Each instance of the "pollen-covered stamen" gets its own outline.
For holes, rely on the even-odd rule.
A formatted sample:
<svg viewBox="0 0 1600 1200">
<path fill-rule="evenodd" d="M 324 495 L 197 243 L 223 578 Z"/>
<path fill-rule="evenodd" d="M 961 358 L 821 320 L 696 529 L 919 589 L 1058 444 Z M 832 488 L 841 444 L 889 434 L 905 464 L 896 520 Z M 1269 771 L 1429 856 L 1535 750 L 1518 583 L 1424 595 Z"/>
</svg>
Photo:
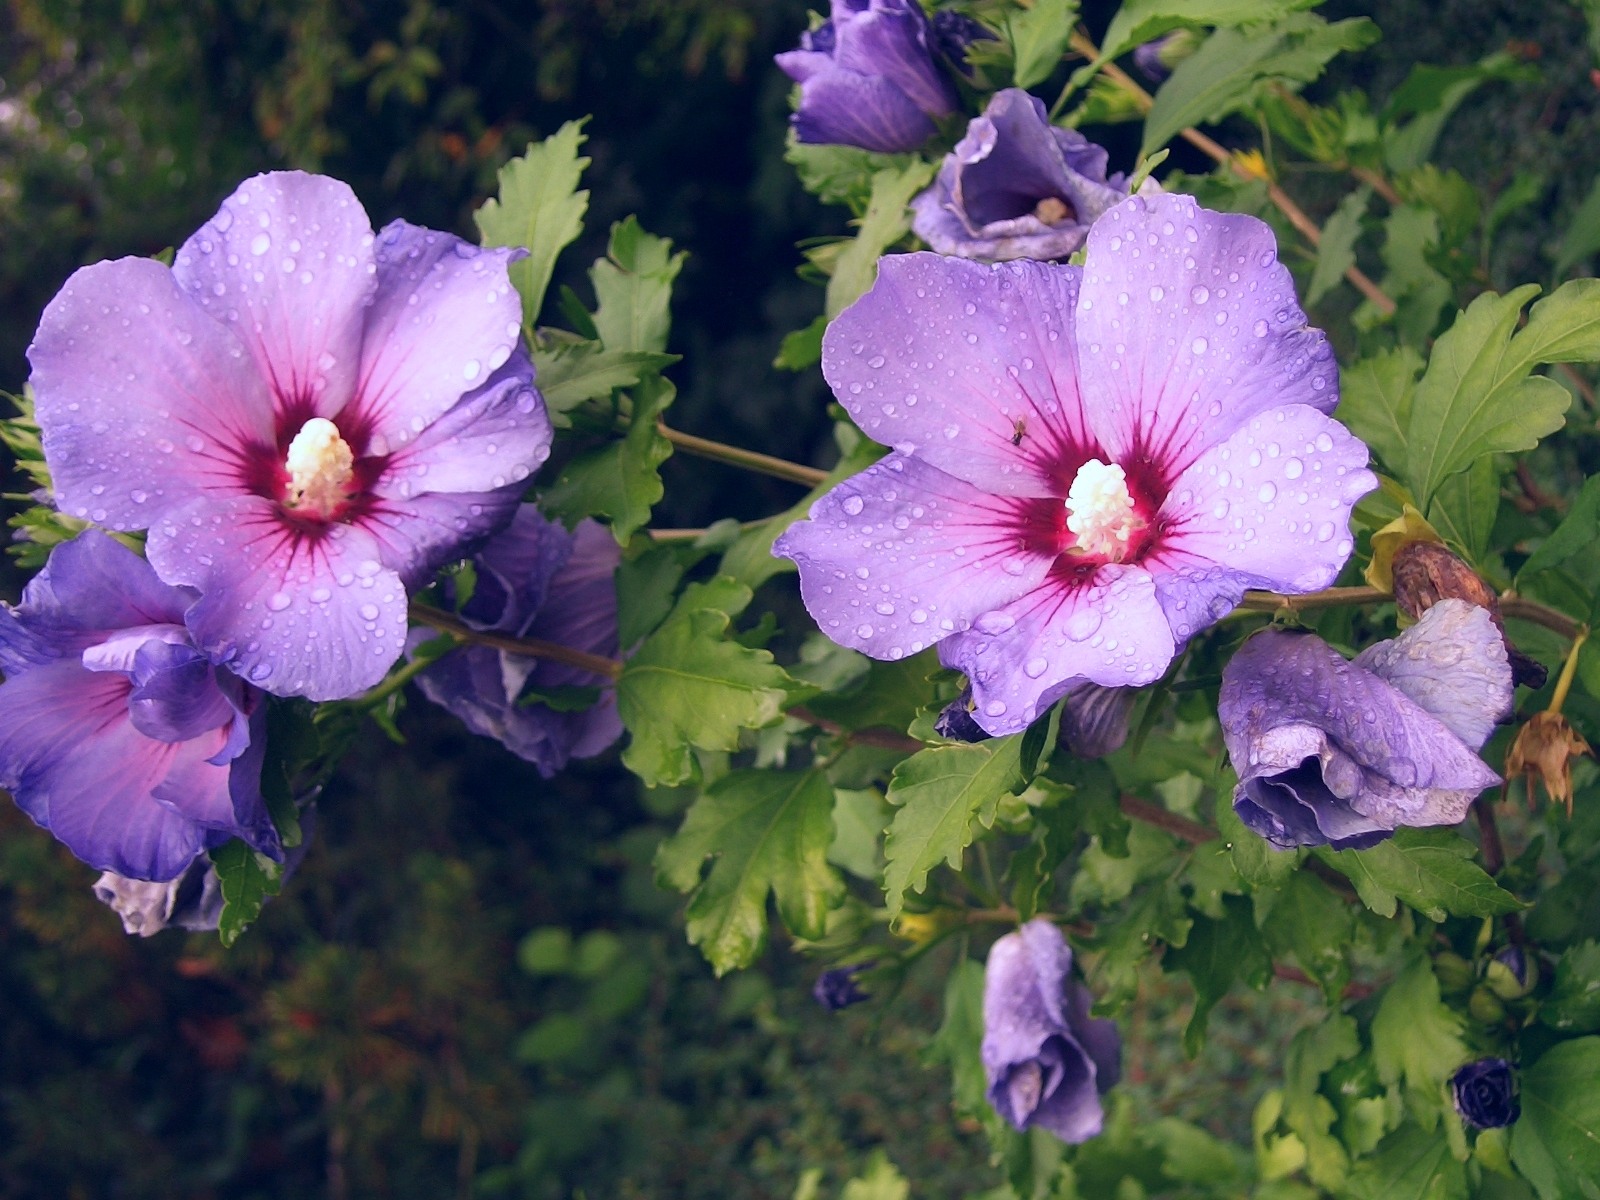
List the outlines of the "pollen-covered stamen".
<svg viewBox="0 0 1600 1200">
<path fill-rule="evenodd" d="M 313 417 L 307 421 L 293 439 L 288 449 L 285 466 L 289 478 L 284 497 L 285 506 L 294 511 L 327 517 L 347 498 L 353 474 L 354 456 L 349 446 L 342 438 L 336 425 L 325 418 Z"/>
<path fill-rule="evenodd" d="M 1063 199 L 1053 196 L 1048 196 L 1038 201 L 1033 210 L 1033 215 L 1044 224 L 1054 227 L 1068 220 L 1077 220 L 1077 213 L 1071 204 Z"/>
<path fill-rule="evenodd" d="M 1074 478 L 1064 503 L 1067 511 L 1066 526 L 1076 537 L 1078 551 L 1084 554 L 1102 556 L 1112 561 L 1121 561 L 1126 555 L 1131 539 L 1143 523 L 1136 514 L 1123 467 L 1091 458 L 1081 466 Z"/>
</svg>

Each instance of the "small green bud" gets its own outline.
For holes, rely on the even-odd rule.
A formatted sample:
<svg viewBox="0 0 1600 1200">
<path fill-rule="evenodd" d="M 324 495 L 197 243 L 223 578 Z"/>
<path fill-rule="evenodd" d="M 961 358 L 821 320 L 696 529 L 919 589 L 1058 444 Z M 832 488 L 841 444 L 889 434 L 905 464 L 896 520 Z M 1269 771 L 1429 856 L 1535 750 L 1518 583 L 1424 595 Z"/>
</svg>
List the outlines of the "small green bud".
<svg viewBox="0 0 1600 1200">
<path fill-rule="evenodd" d="M 1538 983 L 1539 972 L 1536 958 L 1527 954 L 1519 946 L 1508 946 L 1497 953 L 1488 963 L 1485 969 L 1485 983 L 1496 996 L 1503 1000 L 1515 1000 L 1527 995 Z"/>
<path fill-rule="evenodd" d="M 1474 990 L 1469 1000 L 1468 1009 L 1473 1018 L 1483 1024 L 1499 1024 L 1506 1018 L 1506 1009 L 1500 998 L 1487 988 L 1481 986 Z"/>
<path fill-rule="evenodd" d="M 1474 973 L 1471 965 L 1465 958 L 1451 951 L 1444 951 L 1434 957 L 1432 966 L 1442 992 L 1451 993 L 1464 991 L 1471 987 L 1474 980 Z"/>
</svg>

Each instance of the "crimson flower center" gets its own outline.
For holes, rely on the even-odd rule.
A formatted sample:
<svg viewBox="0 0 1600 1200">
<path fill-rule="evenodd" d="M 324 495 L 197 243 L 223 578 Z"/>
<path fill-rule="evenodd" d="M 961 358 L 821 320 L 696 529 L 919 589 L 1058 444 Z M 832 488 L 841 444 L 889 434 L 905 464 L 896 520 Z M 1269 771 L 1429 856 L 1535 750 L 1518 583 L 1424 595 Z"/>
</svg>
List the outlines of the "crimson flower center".
<svg viewBox="0 0 1600 1200">
<path fill-rule="evenodd" d="M 288 477 L 283 498 L 284 506 L 294 514 L 328 519 L 348 498 L 354 473 L 354 454 L 333 422 L 321 417 L 313 417 L 306 421 L 289 445 L 285 462 L 285 471 Z"/>
<path fill-rule="evenodd" d="M 1076 538 L 1076 550 L 1082 554 L 1100 557 L 1113 562 L 1121 562 L 1127 557 L 1132 538 L 1146 524 L 1137 514 L 1123 467 L 1090 458 L 1077 471 L 1064 502 L 1067 528 Z"/>
</svg>

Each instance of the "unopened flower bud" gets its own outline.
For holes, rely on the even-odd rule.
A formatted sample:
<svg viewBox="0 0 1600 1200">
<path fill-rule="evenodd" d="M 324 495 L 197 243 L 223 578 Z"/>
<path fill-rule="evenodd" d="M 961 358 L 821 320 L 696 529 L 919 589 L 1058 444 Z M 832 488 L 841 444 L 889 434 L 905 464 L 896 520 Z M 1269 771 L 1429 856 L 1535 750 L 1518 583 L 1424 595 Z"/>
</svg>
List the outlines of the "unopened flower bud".
<svg viewBox="0 0 1600 1200">
<path fill-rule="evenodd" d="M 1496 594 L 1482 578 L 1443 544 L 1419 540 L 1406 542 L 1395 552 L 1391 568 L 1396 602 L 1401 611 L 1414 620 L 1439 600 L 1449 598 L 1461 599 L 1490 610 L 1498 627 L 1500 623 Z"/>
<path fill-rule="evenodd" d="M 824 1008 L 831 1012 L 837 1011 L 870 998 L 870 994 L 859 986 L 857 975 L 872 963 L 861 963 L 828 970 L 819 975 L 811 994 Z"/>
<path fill-rule="evenodd" d="M 1504 1004 L 1488 987 L 1480 986 L 1473 991 L 1468 1003 L 1468 1010 L 1474 1020 L 1486 1025 L 1494 1025 L 1504 1021 L 1506 1014 Z"/>
<path fill-rule="evenodd" d="M 1570 766 L 1571 759 L 1581 754 L 1591 753 L 1590 747 L 1559 712 L 1545 711 L 1534 715 L 1519 731 L 1507 755 L 1505 773 L 1507 780 L 1519 775 L 1526 777 L 1530 807 L 1535 780 L 1542 783 L 1552 802 L 1562 802 L 1571 815 L 1573 800 Z"/>
<path fill-rule="evenodd" d="M 1521 946 L 1511 945 L 1500 950 L 1487 965 L 1485 972 L 1485 984 L 1501 1000 L 1515 1000 L 1527 995 L 1537 985 L 1539 974 L 1536 958 L 1527 954 Z"/>
<path fill-rule="evenodd" d="M 1442 992 L 1449 993 L 1465 991 L 1471 986 L 1474 976 L 1471 964 L 1463 957 L 1450 951 L 1446 951 L 1434 956 L 1432 966 Z"/>
<path fill-rule="evenodd" d="M 1468 1064 L 1459 1069 L 1451 1079 L 1452 1098 L 1457 1111 L 1467 1124 L 1479 1130 L 1503 1127 L 1513 1123 L 1520 1115 L 1520 1105 L 1516 1097 L 1515 1074 L 1508 1061 L 1498 1058 L 1484 1058 Z"/>
<path fill-rule="evenodd" d="M 971 743 L 987 740 L 992 736 L 978 724 L 972 714 L 972 692 L 970 686 L 963 689 L 960 695 L 946 706 L 935 720 L 934 729 L 940 736 L 956 741 Z"/>
</svg>

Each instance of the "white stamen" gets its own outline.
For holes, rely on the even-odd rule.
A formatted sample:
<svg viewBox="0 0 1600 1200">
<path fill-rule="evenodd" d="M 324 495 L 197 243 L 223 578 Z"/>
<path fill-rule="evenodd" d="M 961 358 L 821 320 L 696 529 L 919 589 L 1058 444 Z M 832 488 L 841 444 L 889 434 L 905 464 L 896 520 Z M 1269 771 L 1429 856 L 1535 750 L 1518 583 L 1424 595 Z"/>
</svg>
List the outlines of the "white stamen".
<svg viewBox="0 0 1600 1200">
<path fill-rule="evenodd" d="M 285 500 L 290 509 L 308 510 L 327 517 L 346 498 L 349 483 L 353 476 L 353 454 L 334 423 L 320 416 L 307 421 L 291 442 L 285 464 L 289 479 Z"/>
<path fill-rule="evenodd" d="M 1122 466 L 1091 459 L 1080 467 L 1072 483 L 1065 501 L 1067 529 L 1077 537 L 1077 549 L 1084 553 L 1120 561 L 1126 553 L 1130 539 L 1140 525 Z"/>
</svg>

